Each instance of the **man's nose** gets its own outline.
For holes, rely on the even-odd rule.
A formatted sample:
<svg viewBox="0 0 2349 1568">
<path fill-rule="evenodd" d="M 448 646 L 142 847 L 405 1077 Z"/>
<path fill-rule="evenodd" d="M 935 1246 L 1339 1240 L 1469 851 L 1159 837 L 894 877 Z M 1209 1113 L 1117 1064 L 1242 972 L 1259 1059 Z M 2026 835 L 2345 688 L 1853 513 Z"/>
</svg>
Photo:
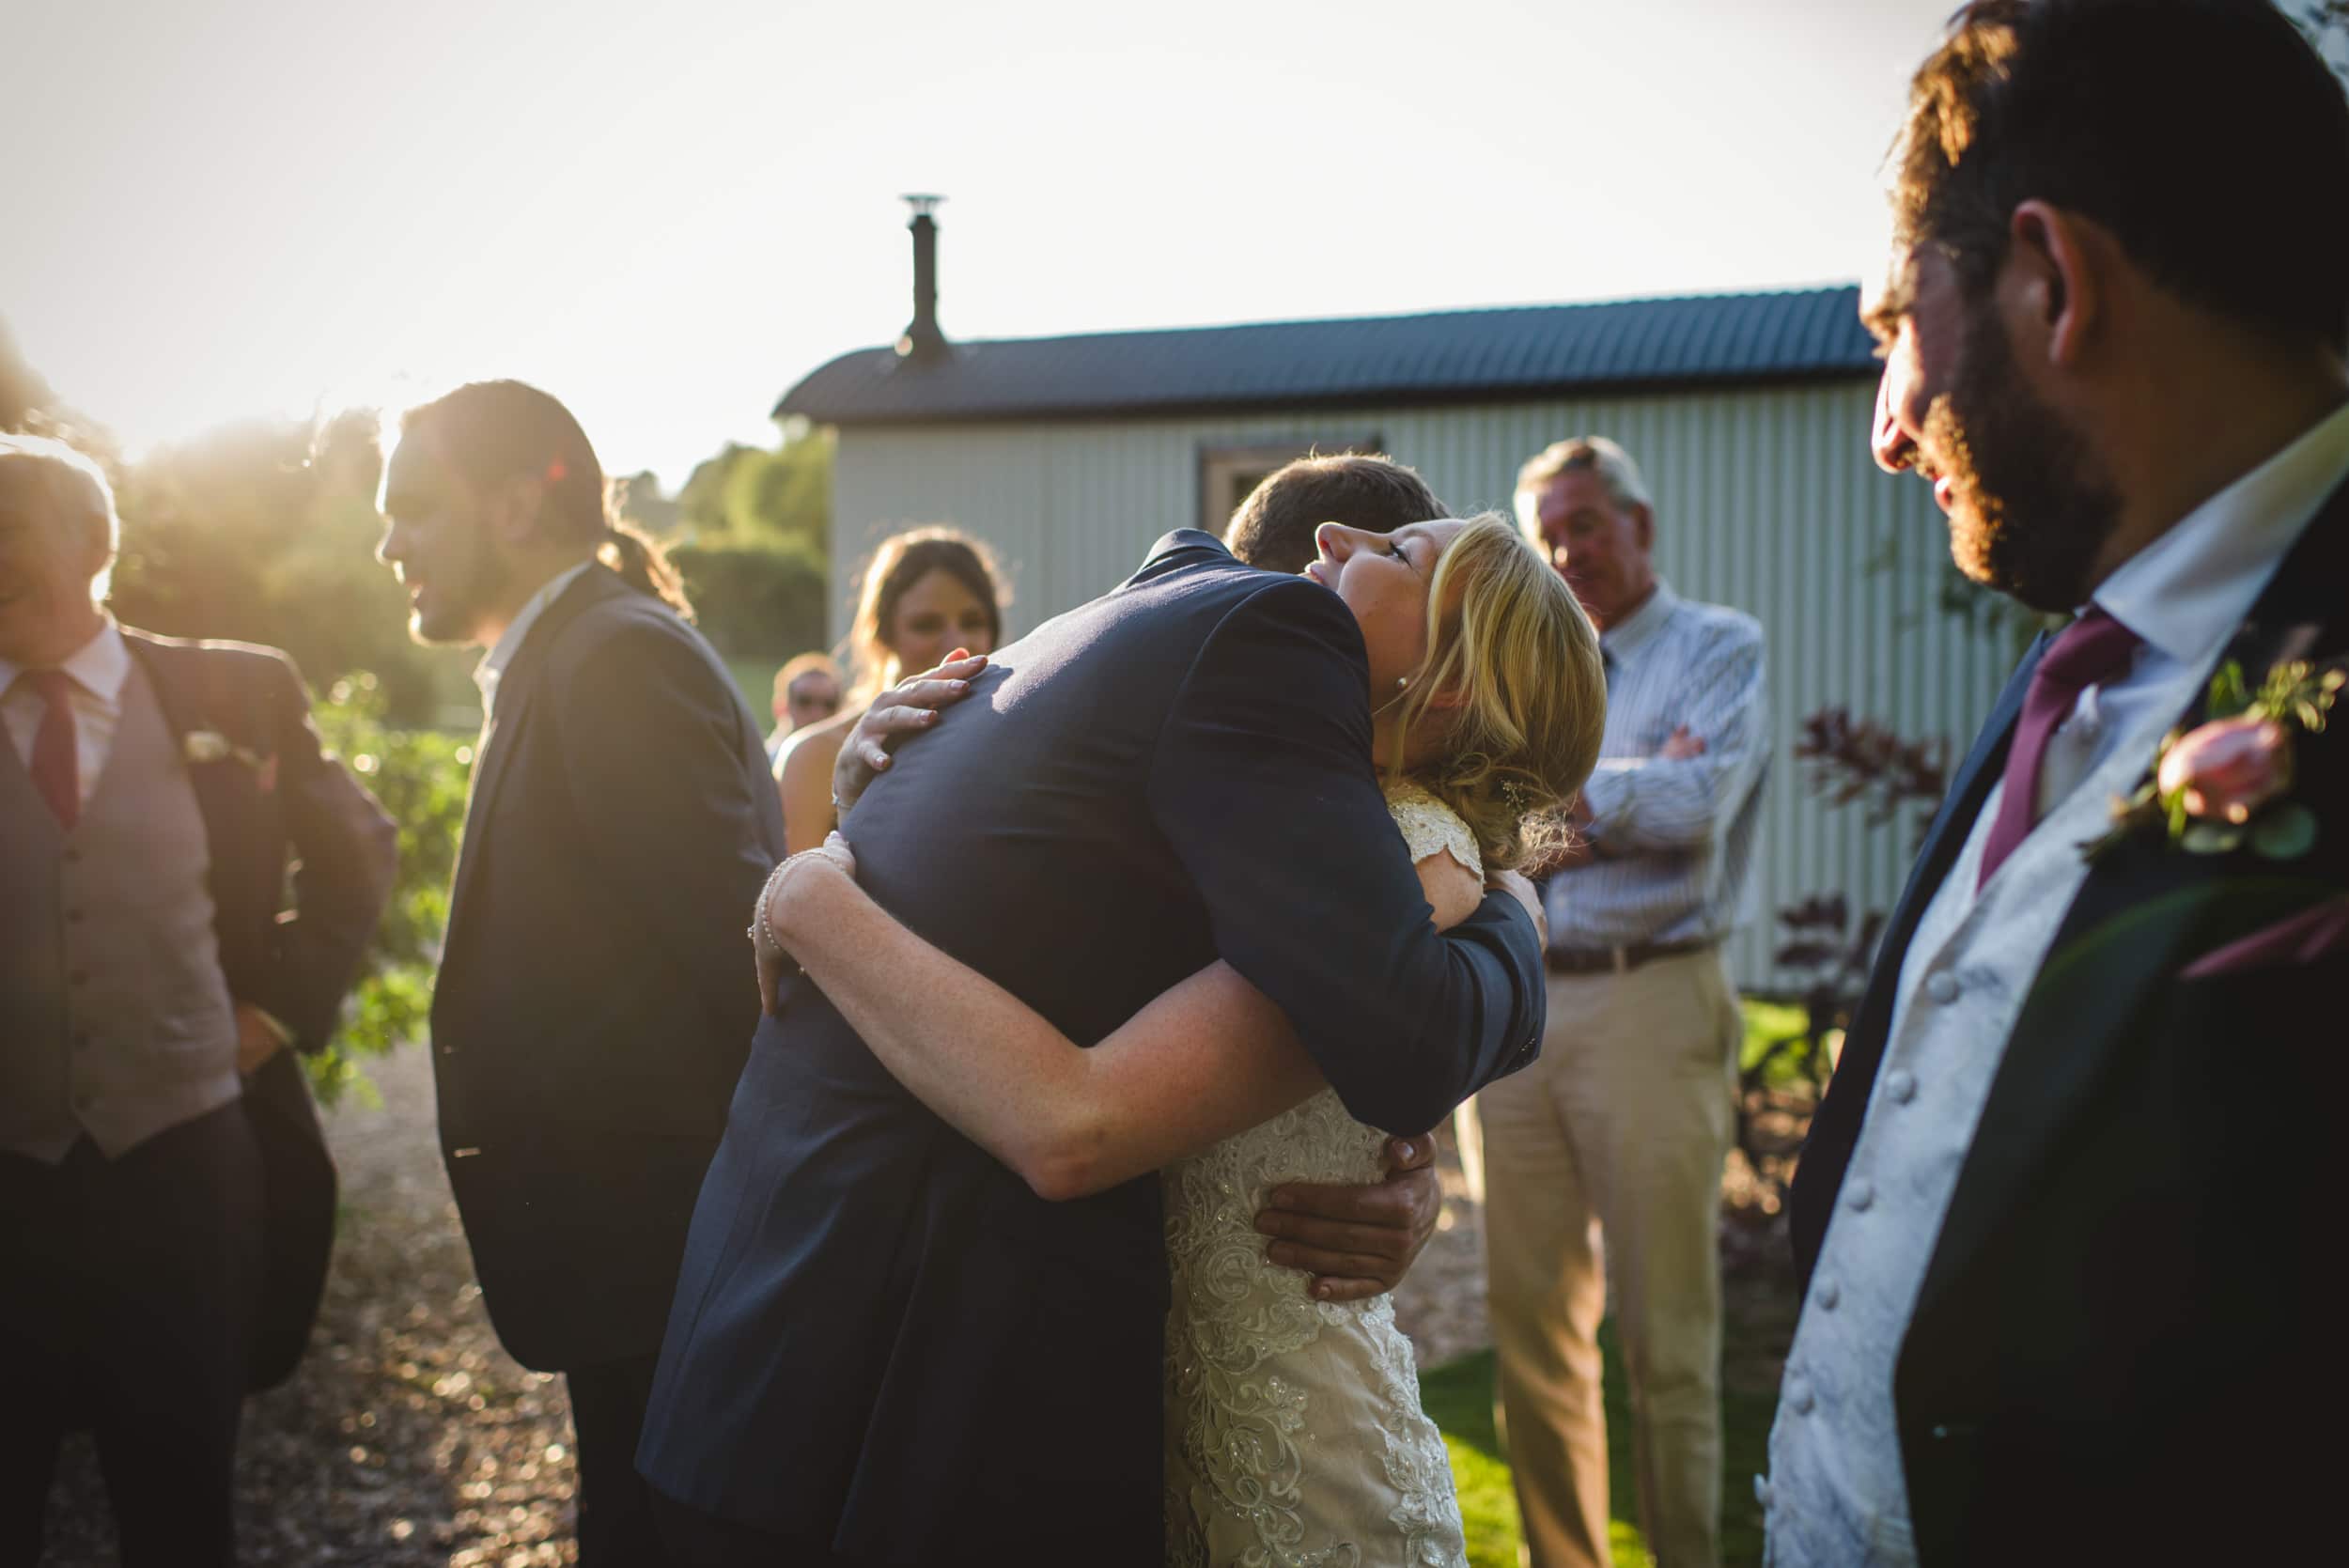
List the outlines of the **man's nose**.
<svg viewBox="0 0 2349 1568">
<path fill-rule="evenodd" d="M 1900 412 L 1907 394 L 1908 377 L 1897 355 L 1888 361 L 1879 379 L 1870 445 L 1875 460 L 1887 473 L 1899 473 L 1909 467 L 1915 458 L 1915 444 L 1902 424 Z"/>
</svg>

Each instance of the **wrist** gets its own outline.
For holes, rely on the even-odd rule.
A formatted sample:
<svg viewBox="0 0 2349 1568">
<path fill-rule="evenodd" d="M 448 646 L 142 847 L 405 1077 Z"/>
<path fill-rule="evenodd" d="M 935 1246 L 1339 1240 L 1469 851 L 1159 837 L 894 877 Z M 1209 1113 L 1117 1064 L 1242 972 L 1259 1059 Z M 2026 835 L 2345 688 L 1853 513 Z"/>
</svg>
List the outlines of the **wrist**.
<svg viewBox="0 0 2349 1568">
<path fill-rule="evenodd" d="M 770 948 L 788 954 L 807 936 L 812 922 L 809 910 L 812 877 L 820 878 L 827 870 L 839 875 L 839 865 L 820 847 L 801 851 L 777 863 L 761 893 L 753 935 Z"/>
</svg>

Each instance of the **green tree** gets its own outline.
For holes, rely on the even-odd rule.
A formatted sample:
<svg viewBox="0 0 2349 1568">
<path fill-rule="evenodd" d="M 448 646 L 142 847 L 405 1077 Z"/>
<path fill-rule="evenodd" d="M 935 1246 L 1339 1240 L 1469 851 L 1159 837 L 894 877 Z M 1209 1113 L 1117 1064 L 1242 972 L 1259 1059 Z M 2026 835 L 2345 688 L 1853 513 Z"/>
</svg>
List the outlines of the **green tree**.
<svg viewBox="0 0 2349 1568">
<path fill-rule="evenodd" d="M 833 442 L 831 432 L 796 420 L 786 427 L 778 448 L 771 450 L 730 442 L 696 467 L 674 500 L 674 527 L 678 542 L 716 547 L 779 550 L 799 553 L 820 570 L 825 563 L 831 519 Z M 631 513 L 649 524 L 653 515 L 649 508 Z"/>
</svg>

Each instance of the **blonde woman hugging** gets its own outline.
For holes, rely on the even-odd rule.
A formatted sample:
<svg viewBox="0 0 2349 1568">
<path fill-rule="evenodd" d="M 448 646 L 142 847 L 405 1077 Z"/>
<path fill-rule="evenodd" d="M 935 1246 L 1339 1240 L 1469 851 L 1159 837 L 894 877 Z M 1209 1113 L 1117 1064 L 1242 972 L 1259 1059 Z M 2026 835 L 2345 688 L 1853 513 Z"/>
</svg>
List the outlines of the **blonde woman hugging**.
<svg viewBox="0 0 2349 1568">
<path fill-rule="evenodd" d="M 1286 1182 L 1376 1182 L 1384 1134 L 1350 1119 L 1278 1006 L 1221 961 L 1191 974 L 1092 1048 L 1081 1048 L 1018 998 L 895 923 L 857 887 L 849 844 L 836 835 L 821 851 L 793 859 L 771 882 L 758 916 L 788 959 L 762 943 L 762 980 L 771 998 L 781 966 L 796 960 L 903 1086 L 1050 1200 L 1078 1200 L 1154 1170 L 1162 1172 L 1173 1300 L 1166 1325 L 1164 1457 L 1170 1562 L 1439 1565 L 1464 1561 L 1461 1526 L 1444 1447 L 1420 1405 L 1413 1357 L 1386 1296 L 1345 1303 L 1317 1297 L 1305 1275 L 1271 1265 L 1252 1218 L 1271 1188 Z M 1324 523 L 1306 576 L 1341 598 L 1362 631 L 1373 696 L 1373 757 L 1439 928 L 1465 919 L 1488 879 L 1525 862 L 1582 785 L 1597 756 L 1606 691 L 1595 632 L 1563 583 L 1503 520 L 1487 516 L 1414 523 L 1387 536 Z M 1328 941 L 1347 941 L 1346 910 L 1329 910 Z"/>
</svg>

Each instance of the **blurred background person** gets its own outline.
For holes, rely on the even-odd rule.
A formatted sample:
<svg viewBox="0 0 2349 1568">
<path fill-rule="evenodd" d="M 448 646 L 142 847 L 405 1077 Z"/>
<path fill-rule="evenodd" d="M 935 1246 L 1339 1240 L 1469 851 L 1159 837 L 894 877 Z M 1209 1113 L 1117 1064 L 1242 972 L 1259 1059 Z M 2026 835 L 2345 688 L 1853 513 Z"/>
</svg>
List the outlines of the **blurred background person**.
<svg viewBox="0 0 2349 1568">
<path fill-rule="evenodd" d="M 799 730 L 836 715 L 843 699 L 843 682 L 833 660 L 820 651 L 811 651 L 795 656 L 777 672 L 773 681 L 772 709 L 776 726 L 768 738 L 766 750 L 771 765 L 789 737 Z"/>
<path fill-rule="evenodd" d="M 290 1374 L 316 1317 L 333 1231 L 336 1186 L 294 1050 L 324 1047 L 394 885 L 397 832 L 375 802 L 321 747 L 299 675 L 276 649 L 157 638 L 120 627 L 103 607 L 119 530 L 111 490 L 95 463 L 51 439 L 0 435 L 0 1564 L 26 1568 L 39 1558 L 47 1495 L 64 1433 L 89 1425 L 127 1562 L 211 1565 L 233 1560 L 231 1484 L 243 1393 Z"/>
<path fill-rule="evenodd" d="M 773 763 L 791 852 L 818 847 L 838 821 L 832 795 L 832 769 L 849 732 L 876 696 L 910 675 L 941 664 L 957 648 L 972 655 L 989 655 L 1001 641 L 1003 597 L 992 559 L 982 543 L 952 528 L 928 527 L 897 534 L 883 541 L 866 566 L 849 643 L 857 678 L 855 693 L 836 715 L 790 735 Z"/>
<path fill-rule="evenodd" d="M 384 474 L 382 557 L 411 592 L 417 640 L 486 648 L 476 674 L 486 718 L 429 1022 L 443 1151 L 490 1321 L 506 1349 L 525 1367 L 564 1374 L 576 1436 L 579 1561 L 587 1568 L 656 1564 L 662 1559 L 633 1455 L 692 1209 L 759 1016 L 755 976 L 743 955 L 745 916 L 781 850 L 782 826 L 756 718 L 716 653 L 687 622 L 683 592 L 657 548 L 613 519 L 599 460 L 570 411 L 547 393 L 511 380 L 469 384 L 408 412 Z"/>
<path fill-rule="evenodd" d="M 1740 917 L 1759 815 L 1769 739 L 1762 629 L 1741 612 L 1681 599 L 1655 572 L 1653 500 L 1632 456 L 1603 436 L 1560 441 L 1523 466 L 1516 492 L 1520 522 L 1598 626 L 1609 686 L 1602 757 L 1574 813 L 1579 847 L 1547 882 L 1548 1020 L 1540 1059 L 1478 1095 L 1486 1179 L 1487 1291 L 1498 1357 L 1497 1398 L 1532 1563 L 1546 1568 L 1609 1562 L 1609 1483 L 1597 1330 L 1611 1289 L 1628 1381 L 1640 1512 L 1650 1547 L 1661 1568 L 1708 1568 L 1719 1560 L 1720 1476 L 1719 1204 L 1722 1168 L 1733 1135 L 1742 1015 L 1719 949 Z"/>
</svg>

